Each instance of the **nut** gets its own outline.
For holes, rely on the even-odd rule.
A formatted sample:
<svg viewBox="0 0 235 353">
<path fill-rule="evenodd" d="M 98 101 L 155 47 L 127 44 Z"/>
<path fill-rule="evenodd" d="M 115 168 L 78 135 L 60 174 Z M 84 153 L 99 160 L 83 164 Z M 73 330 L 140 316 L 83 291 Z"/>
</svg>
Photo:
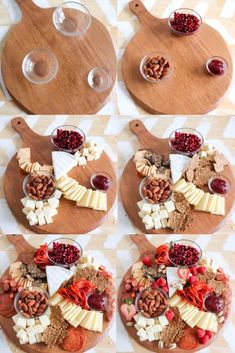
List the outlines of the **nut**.
<svg viewBox="0 0 235 353">
<path fill-rule="evenodd" d="M 218 317 L 219 317 L 223 316 L 223 312 L 224 314 L 223 309 L 222 311 L 218 313 Z"/>
<path fill-rule="evenodd" d="M 23 290 L 17 302 L 17 308 L 18 306 L 20 312 L 24 317 L 29 318 L 42 315 L 45 311 L 47 307 L 48 299 L 46 296 L 39 291 L 36 290 L 34 291 Z"/>
<path fill-rule="evenodd" d="M 153 82 L 156 82 L 162 79 L 168 75 L 170 70 L 170 65 L 169 61 L 165 58 L 161 56 L 156 56 L 158 57 L 149 57 L 145 62 L 144 66 L 143 71 L 147 79 Z"/>
<path fill-rule="evenodd" d="M 29 196 L 33 199 L 38 200 L 42 200 L 47 199 L 51 197 L 55 189 L 55 184 L 52 178 L 52 177 L 47 176 L 43 175 L 31 175 L 28 180 L 26 184 L 25 188 Z"/>
<path fill-rule="evenodd" d="M 138 306 L 142 315 L 146 317 L 151 318 L 159 316 L 166 310 L 168 303 L 168 301 L 164 295 L 158 290 L 149 288 L 144 290 L 138 302 Z"/>
<path fill-rule="evenodd" d="M 160 178 L 155 179 L 154 177 L 150 176 L 145 179 L 145 181 L 143 187 L 143 194 L 147 201 L 153 204 L 157 203 L 161 203 L 165 202 L 169 198 L 172 191 L 172 184 L 167 180 Z M 163 271 L 163 267 L 161 270 Z"/>
</svg>

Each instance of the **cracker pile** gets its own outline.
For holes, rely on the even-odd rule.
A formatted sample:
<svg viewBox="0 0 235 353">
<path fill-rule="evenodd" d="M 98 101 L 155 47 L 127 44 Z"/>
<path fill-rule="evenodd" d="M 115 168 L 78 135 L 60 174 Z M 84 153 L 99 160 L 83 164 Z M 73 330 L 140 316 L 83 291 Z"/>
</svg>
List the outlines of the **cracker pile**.
<svg viewBox="0 0 235 353">
<path fill-rule="evenodd" d="M 53 347 L 60 344 L 63 341 L 67 334 L 67 329 L 68 325 L 63 318 L 61 308 L 57 305 L 55 306 L 51 306 L 51 318 L 50 316 L 51 323 L 45 331 L 43 335 L 42 341 L 47 345 L 50 347 Z"/>
<path fill-rule="evenodd" d="M 184 334 L 184 329 L 185 325 L 181 317 L 180 312 L 178 308 L 171 308 L 172 312 L 173 310 L 175 315 L 173 319 L 173 320 L 170 321 L 168 326 L 162 331 L 160 338 L 165 344 L 167 346 L 171 345 L 172 343 L 176 343 Z"/>
<path fill-rule="evenodd" d="M 174 200 L 176 210 L 170 213 L 168 221 L 167 226 L 176 232 L 180 231 L 184 231 L 189 226 L 193 219 L 192 216 L 192 210 L 189 203 L 183 194 L 178 192 L 174 192 L 173 195 L 173 202 Z"/>
</svg>

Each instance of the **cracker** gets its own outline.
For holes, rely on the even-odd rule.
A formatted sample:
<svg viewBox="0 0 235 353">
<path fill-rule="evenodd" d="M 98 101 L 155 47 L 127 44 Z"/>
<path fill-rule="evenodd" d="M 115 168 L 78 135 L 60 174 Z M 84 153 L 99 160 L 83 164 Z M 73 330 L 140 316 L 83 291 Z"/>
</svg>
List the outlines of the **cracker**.
<svg viewBox="0 0 235 353">
<path fill-rule="evenodd" d="M 176 343 L 184 334 L 184 329 L 185 325 L 182 319 L 178 308 L 175 307 L 170 309 L 173 311 L 174 311 L 175 316 L 174 316 L 173 320 L 170 321 L 169 324 L 161 333 L 160 339 L 164 342 L 166 346 L 168 346 L 173 343 Z"/>
<path fill-rule="evenodd" d="M 222 172 L 224 170 L 224 166 L 228 164 L 226 159 L 225 158 L 223 154 L 218 151 L 216 151 L 214 155 L 214 170 L 218 173 Z"/>
</svg>

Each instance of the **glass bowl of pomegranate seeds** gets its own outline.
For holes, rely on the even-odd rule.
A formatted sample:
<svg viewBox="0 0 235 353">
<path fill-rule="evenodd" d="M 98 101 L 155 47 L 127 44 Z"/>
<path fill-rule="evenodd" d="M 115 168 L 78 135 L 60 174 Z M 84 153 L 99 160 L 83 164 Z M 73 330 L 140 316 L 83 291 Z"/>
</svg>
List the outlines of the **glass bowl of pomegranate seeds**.
<svg viewBox="0 0 235 353">
<path fill-rule="evenodd" d="M 34 318 L 34 319 L 38 318 L 44 314 L 47 310 L 48 309 L 49 295 L 47 291 L 46 291 L 42 288 L 38 286 L 34 286 L 26 288 L 25 288 L 19 291 L 15 297 L 14 300 L 14 305 L 15 309 L 18 314 L 26 319 Z"/>
<path fill-rule="evenodd" d="M 25 196 L 27 196 L 31 199 L 37 201 L 45 201 L 53 197 L 55 193 L 56 189 L 56 185 L 55 178 L 52 174 L 47 171 L 39 171 L 41 172 L 36 172 L 29 174 L 24 178 L 23 183 L 23 189 Z"/>
<path fill-rule="evenodd" d="M 85 143 L 86 137 L 84 132 L 79 128 L 75 126 L 69 125 L 62 125 L 53 130 L 53 131 L 51 135 L 51 140 L 52 144 L 56 147 L 56 149 L 69 153 L 73 154 L 82 148 L 83 144 Z"/>
<path fill-rule="evenodd" d="M 209 58 L 206 63 L 206 68 L 209 74 L 213 76 L 223 76 L 226 72 L 228 68 L 228 64 L 226 60 L 222 57 L 218 56 L 214 56 L 210 58 Z"/>
<path fill-rule="evenodd" d="M 101 171 L 94 173 L 91 177 L 90 182 L 93 189 L 101 191 L 106 192 L 111 188 L 112 182 L 112 178 L 108 173 Z"/>
<path fill-rule="evenodd" d="M 76 36 L 82 36 L 86 33 L 90 26 L 92 18 L 90 13 L 87 7 L 78 2 L 74 1 L 67 1 L 58 6 L 55 10 L 53 14 L 53 22 L 56 29 L 58 31 L 64 35 L 69 37 Z"/>
<path fill-rule="evenodd" d="M 196 33 L 199 29 L 202 23 L 202 19 L 200 15 L 195 11 L 191 9 L 185 8 L 181 8 L 176 10 L 171 13 L 168 19 L 168 23 L 170 28 L 172 32 L 180 36 L 189 35 Z"/>
<path fill-rule="evenodd" d="M 176 153 L 183 154 L 190 157 L 199 152 L 204 143 L 204 139 L 200 132 L 195 129 L 189 128 L 180 128 L 182 129 L 177 129 L 172 132 L 169 137 L 169 144 L 170 146 Z"/>
<path fill-rule="evenodd" d="M 56 57 L 51 51 L 47 49 L 40 48 L 38 49 L 34 49 L 27 54 L 24 58 L 22 64 L 22 71 L 27 80 L 35 84 L 45 84 L 49 82 L 55 78 L 57 74 L 58 68 L 58 62 Z"/>
<path fill-rule="evenodd" d="M 168 54 L 161 52 L 157 51 L 153 51 L 145 55 L 144 56 L 141 61 L 140 66 L 140 71 L 143 78 L 147 81 L 151 83 L 158 83 L 170 77 L 173 71 L 173 67 L 172 60 Z"/>
<path fill-rule="evenodd" d="M 221 196 L 223 196 L 227 195 L 231 188 L 231 184 L 230 180 L 226 176 L 220 175 L 219 176 L 215 176 L 211 177 L 208 181 L 208 185 L 209 189 L 212 193 L 217 194 Z"/>
<path fill-rule="evenodd" d="M 48 244 L 47 253 L 48 258 L 50 262 L 51 262 L 55 265 L 60 266 L 65 268 L 69 268 L 77 264 L 79 260 L 83 253 L 83 252 L 82 248 L 80 244 L 74 240 L 67 238 L 60 238 L 53 241 Z"/>
<path fill-rule="evenodd" d="M 171 264 L 175 266 L 176 267 L 184 267 L 186 268 L 195 266 L 200 260 L 202 256 L 202 251 L 199 245 L 194 242 L 190 240 L 179 240 L 177 241 L 171 242 L 169 247 L 168 254 L 168 258 Z"/>
</svg>

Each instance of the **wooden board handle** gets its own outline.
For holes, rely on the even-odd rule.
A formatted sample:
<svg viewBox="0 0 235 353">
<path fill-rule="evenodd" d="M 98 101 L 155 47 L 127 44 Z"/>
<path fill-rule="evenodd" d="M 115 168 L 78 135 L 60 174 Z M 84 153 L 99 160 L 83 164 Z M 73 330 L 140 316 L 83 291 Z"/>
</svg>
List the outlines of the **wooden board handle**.
<svg viewBox="0 0 235 353">
<path fill-rule="evenodd" d="M 24 119 L 20 117 L 17 117 L 11 120 L 12 129 L 13 128 L 21 137 L 26 145 L 31 145 L 32 141 L 32 139 L 37 139 L 39 135 L 34 132 L 28 125 Z"/>
<path fill-rule="evenodd" d="M 148 24 L 149 21 L 156 21 L 157 19 L 157 18 L 150 14 L 148 10 L 145 7 L 143 3 L 139 0 L 133 0 L 129 3 L 129 7 L 132 12 L 136 15 L 139 20 L 141 24 Z"/>
<path fill-rule="evenodd" d="M 23 235 L 19 235 L 13 234 L 11 235 L 7 235 L 7 238 L 9 242 L 15 246 L 16 250 L 16 251 L 18 255 L 27 251 L 30 251 L 34 249 L 24 238 Z"/>
<path fill-rule="evenodd" d="M 142 148 L 148 147 L 152 142 L 155 146 L 158 140 L 160 144 L 160 139 L 150 133 L 145 126 L 141 120 L 135 119 L 130 122 L 129 125 L 130 130 L 136 135 L 140 143 Z"/>
<path fill-rule="evenodd" d="M 16 2 L 19 6 L 21 10 L 24 15 L 28 13 L 29 15 L 31 11 L 37 11 L 37 13 L 40 9 L 43 10 L 43 9 L 39 7 L 31 0 L 15 0 Z"/>
<path fill-rule="evenodd" d="M 140 254 L 143 254 L 150 251 L 154 251 L 155 249 L 155 248 L 148 240 L 144 234 L 137 234 L 133 235 L 130 235 L 131 238 L 134 243 L 135 243 L 139 250 Z"/>
</svg>

